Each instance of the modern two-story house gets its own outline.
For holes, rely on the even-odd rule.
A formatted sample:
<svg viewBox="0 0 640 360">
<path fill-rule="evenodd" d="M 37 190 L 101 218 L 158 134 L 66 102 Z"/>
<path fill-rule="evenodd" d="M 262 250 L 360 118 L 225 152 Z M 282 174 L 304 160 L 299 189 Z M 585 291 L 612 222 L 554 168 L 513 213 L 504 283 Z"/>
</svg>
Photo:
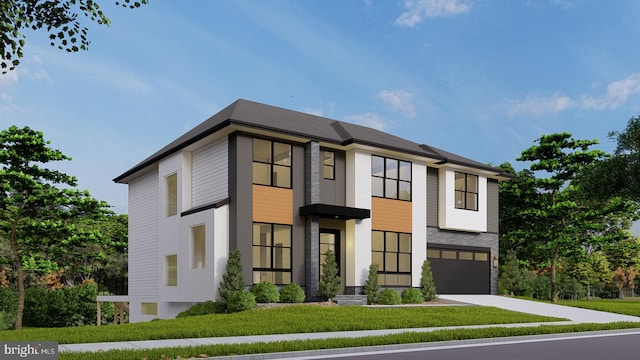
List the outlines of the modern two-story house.
<svg viewBox="0 0 640 360">
<path fill-rule="evenodd" d="M 381 287 L 405 288 L 419 286 L 424 259 L 430 259 L 438 293 L 497 293 L 498 223 L 498 183 L 510 177 L 498 169 L 427 145 L 415 143 L 371 128 L 244 100 L 238 100 L 114 179 L 116 183 L 129 184 L 129 288 L 130 318 L 132 322 L 172 317 L 196 303 L 214 299 L 224 271 L 229 250 L 240 250 L 244 275 L 248 286 L 268 280 L 280 286 L 297 282 L 312 299 L 318 286 L 323 255 L 329 248 L 336 252 L 344 294 L 359 294 L 366 280 L 370 263 L 377 265 Z"/>
</svg>

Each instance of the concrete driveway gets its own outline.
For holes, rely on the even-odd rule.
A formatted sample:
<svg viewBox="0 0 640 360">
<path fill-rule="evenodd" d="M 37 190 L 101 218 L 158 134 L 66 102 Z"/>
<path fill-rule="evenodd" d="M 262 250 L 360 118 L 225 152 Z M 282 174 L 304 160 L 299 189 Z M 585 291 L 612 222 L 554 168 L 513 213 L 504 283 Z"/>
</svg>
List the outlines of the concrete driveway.
<svg viewBox="0 0 640 360">
<path fill-rule="evenodd" d="M 588 323 L 634 322 L 640 322 L 640 317 L 631 316 L 578 308 L 553 304 L 494 295 L 437 295 L 442 299 L 476 305 L 497 307 L 502 309 L 552 317 L 565 318 L 575 322 Z"/>
</svg>

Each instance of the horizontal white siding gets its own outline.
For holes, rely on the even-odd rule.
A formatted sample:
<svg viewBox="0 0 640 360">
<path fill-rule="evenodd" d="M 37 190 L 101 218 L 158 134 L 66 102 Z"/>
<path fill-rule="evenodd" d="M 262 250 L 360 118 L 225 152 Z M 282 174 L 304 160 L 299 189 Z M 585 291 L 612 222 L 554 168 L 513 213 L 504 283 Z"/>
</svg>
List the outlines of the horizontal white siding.
<svg viewBox="0 0 640 360">
<path fill-rule="evenodd" d="M 158 298 L 158 285 L 159 281 L 158 266 L 158 209 L 159 205 L 158 182 L 158 172 L 155 171 L 133 181 L 129 185 L 129 273 L 129 298 L 150 301 Z"/>
<path fill-rule="evenodd" d="M 212 203 L 228 197 L 228 142 L 226 137 L 193 152 L 192 157 L 192 206 L 195 207 Z"/>
</svg>

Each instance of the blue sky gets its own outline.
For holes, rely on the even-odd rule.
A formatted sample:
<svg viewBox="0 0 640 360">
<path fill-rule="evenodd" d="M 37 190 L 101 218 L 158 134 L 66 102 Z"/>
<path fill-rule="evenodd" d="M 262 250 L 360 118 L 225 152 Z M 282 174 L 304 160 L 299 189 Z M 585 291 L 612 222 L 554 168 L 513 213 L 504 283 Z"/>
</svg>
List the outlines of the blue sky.
<svg viewBox="0 0 640 360">
<path fill-rule="evenodd" d="M 136 11 L 118 8 L 109 0 L 102 0 L 104 12 L 113 20 L 109 28 L 89 23 L 90 51 L 68 54 L 50 46 L 45 32 L 27 32 L 24 60 L 16 71 L 0 76 L 0 128 L 15 124 L 41 130 L 54 146 L 74 159 L 59 167 L 78 177 L 80 187 L 114 206 L 117 213 L 127 212 L 127 188 L 112 179 L 235 100 L 241 98 L 369 126 L 421 143 L 425 143 L 483 162 L 497 164 L 508 161 L 521 168 L 515 159 L 541 135 L 566 130 L 581 139 L 600 139 L 600 149 L 611 152 L 616 144 L 606 136 L 611 130 L 623 130 L 631 116 L 640 115 L 640 2 L 623 0 L 608 2 L 581 0 L 418 0 L 216 1 L 196 0 L 184 1 L 154 0 Z"/>
</svg>

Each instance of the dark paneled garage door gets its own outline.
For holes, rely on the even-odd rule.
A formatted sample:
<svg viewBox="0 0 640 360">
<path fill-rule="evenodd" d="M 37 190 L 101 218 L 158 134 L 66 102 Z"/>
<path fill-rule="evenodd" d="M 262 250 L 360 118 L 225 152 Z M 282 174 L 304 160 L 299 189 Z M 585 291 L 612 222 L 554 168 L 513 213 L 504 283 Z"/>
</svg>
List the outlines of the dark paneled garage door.
<svg viewBox="0 0 640 360">
<path fill-rule="evenodd" d="M 427 257 L 431 264 L 434 281 L 436 286 L 436 290 L 438 294 L 490 294 L 490 249 L 486 248 L 456 247 L 450 247 L 428 244 L 427 249 Z"/>
</svg>

